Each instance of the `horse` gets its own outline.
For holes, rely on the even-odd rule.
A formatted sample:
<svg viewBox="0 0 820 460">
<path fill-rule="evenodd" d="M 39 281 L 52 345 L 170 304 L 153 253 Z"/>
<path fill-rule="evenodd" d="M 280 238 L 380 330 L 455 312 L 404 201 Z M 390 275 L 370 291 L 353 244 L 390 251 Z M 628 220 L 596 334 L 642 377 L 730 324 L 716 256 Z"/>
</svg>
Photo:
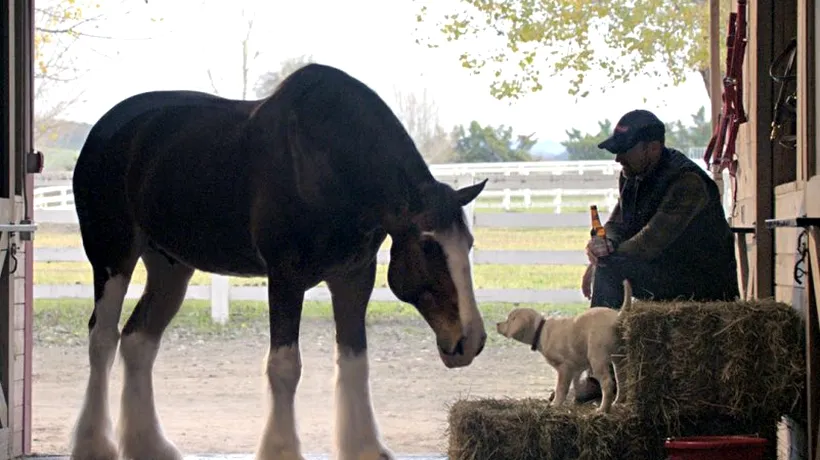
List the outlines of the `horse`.
<svg viewBox="0 0 820 460">
<path fill-rule="evenodd" d="M 413 305 L 434 333 L 441 362 L 448 368 L 468 367 L 483 350 L 487 335 L 475 298 L 469 253 L 474 242 L 462 208 L 479 196 L 487 180 L 457 189 L 436 180 L 399 119 L 372 88 L 338 68 L 313 63 L 290 74 L 269 97 L 253 101 L 233 100 L 195 91 L 154 91 L 137 94 L 117 103 L 93 125 L 76 162 L 72 182 L 81 236 L 94 279 L 94 307 L 88 323 L 89 374 L 83 402 L 71 437 L 73 460 L 152 459 L 181 460 L 180 450 L 163 433 L 154 400 L 152 373 L 163 333 L 180 308 L 194 270 L 240 277 L 267 277 L 270 342 L 265 362 L 270 405 L 254 458 L 261 460 L 303 459 L 294 410 L 294 399 L 302 369 L 299 340 L 300 320 L 305 292 L 323 281 L 330 293 L 335 330 L 335 413 L 334 448 L 339 460 L 395 458 L 381 437 L 371 404 L 365 316 L 375 280 L 378 250 L 389 234 L 391 241 L 387 283 L 398 300 Z M 136 263 L 141 259 L 148 274 L 143 293 L 121 331 L 118 327 L 123 303 Z M 124 373 L 116 440 L 108 405 L 109 377 L 118 345 Z"/>
</svg>

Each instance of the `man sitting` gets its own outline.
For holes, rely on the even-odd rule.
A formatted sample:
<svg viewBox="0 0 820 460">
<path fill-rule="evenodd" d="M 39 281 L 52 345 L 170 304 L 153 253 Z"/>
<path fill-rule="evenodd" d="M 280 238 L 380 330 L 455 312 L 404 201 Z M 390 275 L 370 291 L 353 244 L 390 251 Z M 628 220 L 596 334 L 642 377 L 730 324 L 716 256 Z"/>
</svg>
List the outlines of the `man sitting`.
<svg viewBox="0 0 820 460">
<path fill-rule="evenodd" d="M 733 235 L 726 219 L 717 185 L 702 168 L 680 152 L 665 145 L 665 126 L 653 113 L 643 110 L 634 110 L 624 115 L 617 124 L 612 135 L 597 146 L 613 153 L 622 170 L 619 180 L 619 200 L 605 225 L 606 238 L 592 236 L 585 249 L 590 262 L 582 281 L 582 291 L 593 306 L 606 306 L 618 309 L 623 301 L 623 279 L 629 279 L 635 297 L 640 299 L 667 300 L 682 298 L 702 301 L 719 300 L 731 301 L 739 296 Z M 576 398 L 580 400 L 594 398 L 601 393 L 594 385 L 581 385 L 589 388 L 576 388 Z"/>
</svg>

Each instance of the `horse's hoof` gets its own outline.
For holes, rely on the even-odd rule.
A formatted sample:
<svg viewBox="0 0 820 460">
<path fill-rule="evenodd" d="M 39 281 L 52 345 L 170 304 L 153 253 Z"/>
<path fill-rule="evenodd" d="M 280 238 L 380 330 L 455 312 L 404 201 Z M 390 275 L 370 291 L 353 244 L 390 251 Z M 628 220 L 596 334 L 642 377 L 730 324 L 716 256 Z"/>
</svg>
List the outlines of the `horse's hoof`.
<svg viewBox="0 0 820 460">
<path fill-rule="evenodd" d="M 279 449 L 266 450 L 263 452 L 257 452 L 255 456 L 255 460 L 306 460 L 297 450 L 283 448 Z"/>
<path fill-rule="evenodd" d="M 389 449 L 379 446 L 373 449 L 366 449 L 357 453 L 347 453 L 339 456 L 339 460 L 395 460 L 394 454 Z"/>
<path fill-rule="evenodd" d="M 106 437 L 97 437 L 93 439 L 83 440 L 78 440 L 72 450 L 70 457 L 71 460 L 118 460 L 118 455 L 117 448 L 114 442 L 110 439 Z"/>
<path fill-rule="evenodd" d="M 146 443 L 139 448 L 123 450 L 122 454 L 122 458 L 126 460 L 139 460 L 149 458 L 155 460 L 183 460 L 183 456 L 179 450 L 171 443 L 167 441 L 158 441 L 155 443 Z"/>
</svg>

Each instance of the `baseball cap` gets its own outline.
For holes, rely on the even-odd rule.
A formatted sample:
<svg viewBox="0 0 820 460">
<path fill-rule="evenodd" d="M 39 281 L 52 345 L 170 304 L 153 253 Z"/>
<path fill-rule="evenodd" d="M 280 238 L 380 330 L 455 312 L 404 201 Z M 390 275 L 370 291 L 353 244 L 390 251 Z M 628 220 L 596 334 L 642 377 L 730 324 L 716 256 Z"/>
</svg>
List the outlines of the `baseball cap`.
<svg viewBox="0 0 820 460">
<path fill-rule="evenodd" d="M 633 110 L 622 116 L 615 127 L 611 136 L 599 144 L 598 147 L 609 151 L 614 154 L 624 153 L 641 141 L 645 141 L 662 140 L 665 135 L 665 126 L 662 121 L 655 116 L 652 112 L 645 110 Z"/>
</svg>

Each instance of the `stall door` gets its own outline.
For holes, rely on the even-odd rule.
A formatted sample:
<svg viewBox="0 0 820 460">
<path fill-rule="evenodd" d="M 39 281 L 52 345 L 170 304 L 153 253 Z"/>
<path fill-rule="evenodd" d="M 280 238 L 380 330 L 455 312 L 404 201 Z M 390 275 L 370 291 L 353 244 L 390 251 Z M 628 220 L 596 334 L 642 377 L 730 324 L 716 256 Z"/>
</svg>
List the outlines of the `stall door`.
<svg viewBox="0 0 820 460">
<path fill-rule="evenodd" d="M 0 65 L 0 112 L 3 137 L 0 146 L 0 460 L 19 457 L 28 450 L 30 418 L 30 380 L 26 372 L 30 367 L 30 297 L 30 272 L 32 224 L 26 219 L 30 211 L 31 181 L 27 181 L 26 160 L 31 159 L 32 119 L 33 2 L 29 0 L 0 0 L 2 7 L 0 14 Z"/>
</svg>

